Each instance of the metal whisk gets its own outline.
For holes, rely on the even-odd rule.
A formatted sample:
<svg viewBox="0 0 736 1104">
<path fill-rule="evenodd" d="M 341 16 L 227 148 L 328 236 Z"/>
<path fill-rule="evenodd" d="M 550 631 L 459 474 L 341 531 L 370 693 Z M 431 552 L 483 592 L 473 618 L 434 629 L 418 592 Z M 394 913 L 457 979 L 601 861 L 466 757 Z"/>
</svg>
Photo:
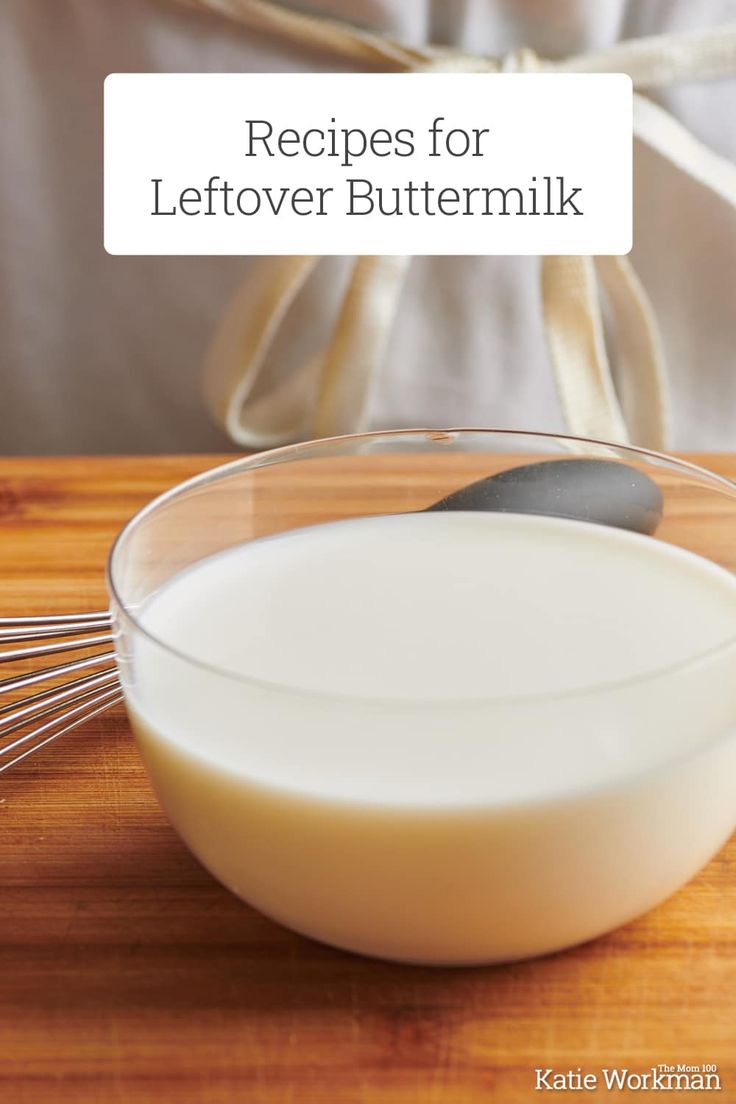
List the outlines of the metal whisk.
<svg viewBox="0 0 736 1104">
<path fill-rule="evenodd" d="M 123 700 L 114 653 L 110 646 L 113 640 L 111 615 L 107 610 L 92 613 L 34 617 L 0 618 L 0 665 L 7 664 L 16 667 L 17 671 L 0 680 L 0 774 L 73 729 Z M 37 660 L 57 656 L 70 656 L 67 661 L 37 668 Z"/>
</svg>

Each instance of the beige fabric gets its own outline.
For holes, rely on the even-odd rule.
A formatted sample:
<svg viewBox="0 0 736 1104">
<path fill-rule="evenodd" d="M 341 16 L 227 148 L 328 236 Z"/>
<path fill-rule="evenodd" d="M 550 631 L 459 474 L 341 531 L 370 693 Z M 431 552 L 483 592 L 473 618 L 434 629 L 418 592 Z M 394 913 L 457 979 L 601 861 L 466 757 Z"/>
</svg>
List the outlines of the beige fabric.
<svg viewBox="0 0 736 1104">
<path fill-rule="evenodd" d="M 319 362 L 306 365 L 254 409 L 247 400 L 264 359 L 264 340 L 275 333 L 290 303 L 292 282 L 308 275 L 301 257 L 283 260 L 287 276 L 283 297 L 270 301 L 238 294 L 222 325 L 208 357 L 205 384 L 211 410 L 237 443 L 250 447 L 281 443 L 309 433 L 326 435 L 363 429 L 372 380 L 378 372 L 407 268 L 406 258 L 358 258 L 331 342 Z M 668 445 L 668 399 L 661 340 L 652 306 L 629 261 L 600 258 L 597 267 L 603 278 L 615 324 L 618 353 L 617 375 L 624 409 L 616 395 L 604 339 L 596 267 L 589 258 L 546 257 L 541 266 L 545 326 L 560 399 L 569 429 L 577 434 L 664 448 Z M 282 35 L 307 47 L 335 52 L 353 62 L 403 70 L 442 71 L 620 71 L 629 73 L 637 88 L 651 88 L 694 76 L 711 78 L 736 72 L 736 27 L 641 40 L 559 62 L 544 61 L 525 48 L 499 60 L 446 49 L 416 49 L 333 20 L 305 15 L 262 0 L 182 0 L 191 5 L 209 8 L 259 29 Z M 634 135 L 736 208 L 736 169 L 700 144 L 663 109 L 635 95 Z M 306 397 L 299 381 L 319 375 L 314 411 L 296 401 Z M 233 340 L 237 332 L 259 334 L 259 341 Z M 266 310 L 266 316 L 251 318 L 252 312 Z M 272 421 L 263 425 L 264 406 Z M 264 277 L 270 262 L 263 260 Z"/>
<path fill-rule="evenodd" d="M 409 261 L 409 257 L 359 257 L 356 262 L 322 371 L 314 427 L 315 436 L 327 436 L 367 429 L 365 419 L 369 404 L 370 389 L 383 355 L 394 313 Z"/>
<path fill-rule="evenodd" d="M 102 247 L 102 169 L 101 88 L 108 72 L 331 72 L 368 68 L 340 56 L 174 0 L 0 0 L 0 377 L 0 450 L 5 453 L 205 452 L 228 448 L 228 437 L 207 412 L 198 384 L 205 352 L 226 306 L 246 278 L 256 294 L 265 280 L 260 257 L 112 257 Z M 533 257 L 445 256 L 411 259 L 378 371 L 368 390 L 370 429 L 471 424 L 564 433 L 565 423 L 545 342 L 539 260 Z M 695 450 L 736 448 L 736 209 L 640 139 L 634 147 L 635 246 L 630 259 L 655 309 L 667 357 L 674 448 Z M 664 33 L 729 40 L 723 27 L 736 19 L 736 0 L 283 0 L 293 8 L 346 20 L 425 52 L 433 41 L 464 53 L 516 57 L 519 46 L 530 46 L 544 59 L 592 58 L 621 41 L 648 53 L 650 37 Z M 281 387 L 305 421 L 299 437 L 312 433 L 320 373 L 355 257 L 317 258 L 270 340 L 247 400 L 247 420 L 263 434 L 274 421 L 266 399 Z M 696 81 L 682 71 L 677 84 L 639 88 L 722 158 L 736 161 L 736 77 Z M 603 304 L 608 348 L 620 403 L 630 420 L 618 364 L 623 355 L 608 302 Z M 230 368 L 242 372 L 241 352 L 233 350 Z M 595 271 L 605 299 L 609 293 L 598 261 Z"/>
<path fill-rule="evenodd" d="M 234 440 L 240 440 L 243 432 L 241 421 L 243 411 L 248 410 L 248 436 L 253 448 L 267 448 L 279 441 L 298 437 L 307 431 L 309 406 L 314 401 L 313 366 L 310 361 L 289 378 L 286 386 L 279 387 L 252 401 L 252 394 L 277 331 L 297 295 L 314 270 L 320 258 L 303 255 L 299 257 L 264 257 L 252 270 L 231 301 L 209 350 L 204 379 L 205 398 L 212 414 Z"/>
<path fill-rule="evenodd" d="M 594 264 L 590 257 L 552 256 L 543 258 L 542 271 L 542 288 L 549 346 L 553 362 L 558 368 L 557 375 L 560 397 L 567 423 L 573 432 L 613 441 L 626 441 L 629 436 L 614 389 L 607 360 Z"/>
<path fill-rule="evenodd" d="M 596 268 L 616 321 L 619 367 L 618 387 L 623 415 L 633 441 L 641 443 L 648 441 L 659 442 L 662 448 L 670 439 L 668 384 L 664 370 L 664 354 L 654 312 L 634 269 L 627 257 L 596 257 Z"/>
</svg>

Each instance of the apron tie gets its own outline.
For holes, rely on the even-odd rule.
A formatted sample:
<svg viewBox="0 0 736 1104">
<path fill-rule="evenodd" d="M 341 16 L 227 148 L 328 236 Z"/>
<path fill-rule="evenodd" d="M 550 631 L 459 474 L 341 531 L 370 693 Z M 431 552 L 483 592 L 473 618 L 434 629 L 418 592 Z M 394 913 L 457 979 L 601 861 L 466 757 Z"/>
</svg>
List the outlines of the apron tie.
<svg viewBox="0 0 736 1104">
<path fill-rule="evenodd" d="M 323 257 L 267 257 L 254 259 L 246 281 L 233 298 L 219 326 L 206 359 L 203 389 L 212 414 L 237 444 L 250 448 L 266 448 L 310 436 L 326 436 L 365 430 L 373 384 L 380 371 L 411 257 L 355 257 L 331 336 L 317 355 L 260 394 L 252 395 L 270 350 L 295 298 Z M 627 72 L 634 84 L 633 136 L 736 210 L 736 167 L 701 143 L 667 111 L 640 93 L 675 83 L 736 75 L 736 25 L 639 39 L 557 61 L 543 59 L 524 47 L 497 59 L 447 47 L 413 47 L 338 20 L 297 11 L 266 0 L 178 0 L 188 6 L 215 12 L 256 30 L 280 37 L 292 44 L 330 54 L 352 64 L 390 72 Z M 541 257 L 541 289 L 546 339 L 565 421 L 572 434 L 663 449 L 668 447 L 668 391 L 661 335 L 650 300 L 627 257 Z M 606 349 L 601 302 L 604 293 L 617 346 L 616 387 Z"/>
</svg>

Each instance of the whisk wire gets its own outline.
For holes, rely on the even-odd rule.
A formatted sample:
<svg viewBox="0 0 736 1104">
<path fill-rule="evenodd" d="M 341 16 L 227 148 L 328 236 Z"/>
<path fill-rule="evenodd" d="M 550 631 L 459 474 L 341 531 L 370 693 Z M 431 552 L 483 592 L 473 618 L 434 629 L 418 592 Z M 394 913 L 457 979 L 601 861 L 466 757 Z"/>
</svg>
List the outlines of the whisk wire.
<svg viewBox="0 0 736 1104">
<path fill-rule="evenodd" d="M 0 663 L 4 663 L 58 654 L 66 652 L 75 651 L 98 645 L 111 643 L 113 639 L 112 633 L 101 635 L 93 636 L 86 640 L 71 640 L 60 643 L 29 647 L 23 647 L 0 653 Z"/>
<path fill-rule="evenodd" d="M 17 628 L 0 626 L 0 643 L 18 643 L 40 639 L 74 636 L 80 636 L 110 628 L 110 623 L 109 621 L 92 621 L 86 622 L 75 628 L 63 625 L 55 626 L 48 626 L 44 625 L 23 627 Z"/>
<path fill-rule="evenodd" d="M 61 715 L 56 720 L 36 729 L 11 743 L 0 752 L 0 774 L 4 773 L 12 767 L 40 749 L 123 700 L 123 696 L 118 688 L 109 693 L 101 696 Z M 8 760 L 4 757 L 15 750 L 22 744 L 31 740 L 36 740 L 31 745 Z M 43 735 L 56 725 L 68 721 L 62 728 L 47 735 Z"/>
<path fill-rule="evenodd" d="M 74 680 L 63 690 L 48 690 L 24 700 L 24 704 L 18 708 L 13 708 L 15 702 L 0 708 L 0 737 L 5 736 L 25 723 L 31 718 L 35 720 L 57 711 L 59 706 L 70 701 L 81 700 L 101 687 L 111 683 L 118 683 L 117 670 L 112 666 L 101 673 Z"/>
<path fill-rule="evenodd" d="M 114 639 L 111 614 L 105 610 L 92 613 L 17 617 L 0 617 L 0 664 L 20 664 L 20 672 L 0 679 L 0 694 L 9 699 L 0 706 L 0 774 L 122 700 L 122 696 L 114 653 L 108 646 Z M 29 670 L 25 668 L 40 658 L 70 655 L 67 661 Z M 26 695 L 19 693 L 45 683 L 52 685 Z"/>
<path fill-rule="evenodd" d="M 38 615 L 14 617 L 0 617 L 0 628 L 6 628 L 30 626 L 46 627 L 67 626 L 71 628 L 85 624 L 91 621 L 103 621 L 109 624 L 113 620 L 109 611 L 96 611 L 82 614 Z"/>
<path fill-rule="evenodd" d="M 102 662 L 115 659 L 115 654 L 112 650 L 101 653 L 28 673 L 8 677 L 0 681 L 0 694 L 7 693 L 40 683 L 65 676 L 74 672 L 97 666 Z"/>
</svg>

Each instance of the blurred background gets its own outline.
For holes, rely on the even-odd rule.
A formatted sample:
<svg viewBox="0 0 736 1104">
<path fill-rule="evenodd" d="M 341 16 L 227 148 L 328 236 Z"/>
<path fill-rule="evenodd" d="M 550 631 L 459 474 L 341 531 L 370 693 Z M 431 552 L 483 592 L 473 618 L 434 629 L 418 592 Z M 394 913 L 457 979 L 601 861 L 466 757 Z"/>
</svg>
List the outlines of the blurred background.
<svg viewBox="0 0 736 1104">
<path fill-rule="evenodd" d="M 328 71 L 346 68 L 339 61 L 174 0 L 1 0 L 0 21 L 0 450 L 3 454 L 215 452 L 235 447 L 205 408 L 200 376 L 206 351 L 229 300 L 256 261 L 230 257 L 110 257 L 102 247 L 102 89 L 105 75 L 118 71 Z M 370 427 L 469 425 L 557 430 L 565 428 L 544 339 L 537 258 L 447 258 L 418 258 L 412 262 L 371 401 Z M 736 449 L 736 208 L 637 143 L 635 151 L 635 244 L 632 261 L 652 301 L 663 335 L 672 396 L 672 447 L 684 449 Z M 448 44 L 495 56 L 526 45 L 544 57 L 559 58 L 639 37 L 736 23 L 736 0 L 325 0 L 291 6 L 343 19 L 408 42 Z M 325 262 L 298 300 L 263 375 L 285 377 L 304 354 L 326 340 L 345 281 L 346 262 L 339 258 Z M 736 161 L 736 78 L 676 84 L 654 96 L 712 150 Z"/>
</svg>

